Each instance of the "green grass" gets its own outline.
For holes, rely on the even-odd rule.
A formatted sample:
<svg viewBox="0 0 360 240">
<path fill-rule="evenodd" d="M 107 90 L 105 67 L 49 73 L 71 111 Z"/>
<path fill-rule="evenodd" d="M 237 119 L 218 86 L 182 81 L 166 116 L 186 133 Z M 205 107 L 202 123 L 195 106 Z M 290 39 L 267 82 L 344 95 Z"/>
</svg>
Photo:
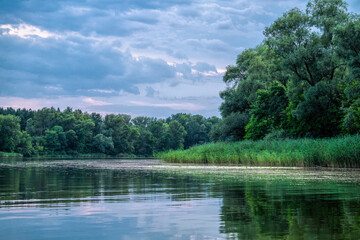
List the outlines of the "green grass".
<svg viewBox="0 0 360 240">
<path fill-rule="evenodd" d="M 288 140 L 256 141 L 224 142 L 207 144 L 198 146 L 185 150 L 172 151 L 165 153 L 160 153 L 157 157 L 168 162 L 187 163 L 233 164 L 268 166 L 288 166 L 311 167 L 320 166 L 325 167 L 360 168 L 360 135 L 354 136 L 350 136 L 327 139 L 304 139 Z"/>
<path fill-rule="evenodd" d="M 12 153 L 4 152 L 0 152 L 0 157 L 23 157 L 23 155 L 19 153 Z"/>
</svg>

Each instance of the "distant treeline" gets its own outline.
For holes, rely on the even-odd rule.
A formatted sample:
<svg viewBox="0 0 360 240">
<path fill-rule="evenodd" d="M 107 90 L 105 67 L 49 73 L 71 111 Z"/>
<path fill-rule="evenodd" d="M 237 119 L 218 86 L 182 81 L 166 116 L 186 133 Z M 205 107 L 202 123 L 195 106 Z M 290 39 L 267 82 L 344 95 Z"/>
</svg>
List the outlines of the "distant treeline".
<svg viewBox="0 0 360 240">
<path fill-rule="evenodd" d="M 194 145 L 206 143 L 210 141 L 209 133 L 213 125 L 218 123 L 220 119 L 216 117 L 206 118 L 202 116 L 182 113 L 176 114 L 166 119 L 159 119 L 147 117 L 140 117 L 132 118 L 128 115 L 122 114 L 110 114 L 103 117 L 96 113 L 87 113 L 80 110 L 73 110 L 69 107 L 63 111 L 53 108 L 44 108 L 36 111 L 24 109 L 0 108 L 0 152 L 17 152 L 25 156 L 42 155 L 69 155 L 98 153 L 112 155 L 126 155 L 151 156 L 156 153 L 170 150 L 188 148 Z"/>
<path fill-rule="evenodd" d="M 235 141 L 246 139 L 307 138 L 315 138 L 334 137 L 340 135 L 351 135 L 360 133 L 360 16 L 347 11 L 346 2 L 339 0 L 312 0 L 308 4 L 305 12 L 295 8 L 285 13 L 264 30 L 265 39 L 259 46 L 243 51 L 237 58 L 236 65 L 227 67 L 223 80 L 229 87 L 219 94 L 224 101 L 220 107 L 223 120 L 213 128 L 213 139 L 218 141 L 229 140 Z"/>
</svg>

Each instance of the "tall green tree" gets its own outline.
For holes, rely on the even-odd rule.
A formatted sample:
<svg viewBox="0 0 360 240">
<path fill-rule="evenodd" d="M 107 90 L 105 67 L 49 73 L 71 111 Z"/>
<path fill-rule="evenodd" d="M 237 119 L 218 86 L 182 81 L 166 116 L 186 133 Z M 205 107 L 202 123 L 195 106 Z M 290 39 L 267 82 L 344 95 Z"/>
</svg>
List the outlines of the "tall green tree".
<svg viewBox="0 0 360 240">
<path fill-rule="evenodd" d="M 15 152 L 23 154 L 23 156 L 28 157 L 29 157 L 35 154 L 36 152 L 36 151 L 33 146 L 31 136 L 26 131 L 22 131 L 19 137 L 18 142 L 15 149 Z"/>
<path fill-rule="evenodd" d="M 349 21 L 345 24 L 340 25 L 337 29 L 336 36 L 336 42 L 338 46 L 337 50 L 339 55 L 345 62 L 350 72 L 343 86 L 344 96 L 345 100 L 343 103 L 343 108 L 345 112 L 345 115 L 341 126 L 344 133 L 349 134 L 353 134 L 360 133 L 360 15 L 353 15 Z"/>
<path fill-rule="evenodd" d="M 288 99 L 286 95 L 286 90 L 285 86 L 278 82 L 273 82 L 269 88 L 257 91 L 257 100 L 253 106 L 251 112 L 251 117 L 250 121 L 246 127 L 246 134 L 245 138 L 258 140 L 263 138 L 272 131 L 277 130 L 283 128 L 286 122 L 286 109 L 288 105 Z"/>
<path fill-rule="evenodd" d="M 45 131 L 45 138 L 46 142 L 45 145 L 47 153 L 54 154 L 66 154 L 65 150 L 67 146 L 67 140 L 66 135 L 61 126 L 54 126 L 50 131 L 49 129 Z"/>
<path fill-rule="evenodd" d="M 93 141 L 93 145 L 95 152 L 98 152 L 106 154 L 112 154 L 114 150 L 114 144 L 112 138 L 113 137 L 107 137 L 102 134 L 98 134 L 94 137 Z"/>
<path fill-rule="evenodd" d="M 14 152 L 15 148 L 19 141 L 20 135 L 21 137 L 20 126 L 20 118 L 16 116 L 10 115 L 0 115 L 0 151 L 9 152 Z"/>
<path fill-rule="evenodd" d="M 169 127 L 168 130 L 170 139 L 169 140 L 169 144 L 171 149 L 183 149 L 184 147 L 184 138 L 187 133 L 186 133 L 185 129 L 178 121 L 174 120 L 173 120 L 169 123 Z"/>
<path fill-rule="evenodd" d="M 136 138 L 139 132 L 129 127 L 130 120 L 128 115 L 120 115 L 110 114 L 105 116 L 104 125 L 105 135 L 112 138 L 114 145 L 114 151 L 116 154 L 121 153 L 131 153 L 134 151 L 133 142 Z"/>
</svg>

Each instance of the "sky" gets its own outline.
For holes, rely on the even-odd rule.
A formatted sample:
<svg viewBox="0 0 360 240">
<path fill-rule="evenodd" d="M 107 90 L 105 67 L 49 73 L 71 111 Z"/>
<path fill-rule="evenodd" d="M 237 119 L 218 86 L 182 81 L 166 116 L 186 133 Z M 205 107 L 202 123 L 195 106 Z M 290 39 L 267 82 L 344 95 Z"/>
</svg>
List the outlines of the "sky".
<svg viewBox="0 0 360 240">
<path fill-rule="evenodd" d="M 263 41 L 263 30 L 284 13 L 294 7 L 305 8 L 307 0 L 166 0 L 59 0 L 55 1 L 37 0 L 0 0 L 0 106 L 5 107 L 38 109 L 44 107 L 52 107 L 63 109 L 67 106 L 89 112 L 97 112 L 102 114 L 117 113 L 129 114 L 134 117 L 139 116 L 146 116 L 163 118 L 179 112 L 208 116 L 221 116 L 218 109 L 222 101 L 218 93 L 227 87 L 221 80 L 227 66 L 235 64 L 236 56 L 245 49 L 254 47 Z M 360 0 L 347 0 L 349 12 L 360 12 Z"/>
</svg>

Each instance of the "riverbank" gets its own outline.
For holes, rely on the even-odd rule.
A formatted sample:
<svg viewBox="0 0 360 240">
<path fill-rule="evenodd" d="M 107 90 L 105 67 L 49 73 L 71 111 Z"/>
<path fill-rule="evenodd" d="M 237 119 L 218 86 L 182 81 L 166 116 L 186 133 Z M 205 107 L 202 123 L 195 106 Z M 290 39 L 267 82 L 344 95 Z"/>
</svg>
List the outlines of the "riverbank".
<svg viewBox="0 0 360 240">
<path fill-rule="evenodd" d="M 60 154 L 40 155 L 34 155 L 29 157 L 25 157 L 25 158 L 46 159 L 50 159 L 48 158 L 55 159 L 65 159 L 69 158 L 76 159 L 92 159 L 96 158 L 113 159 L 124 159 L 122 158 L 131 159 L 139 159 L 148 158 L 150 159 L 154 157 L 140 156 L 139 156 L 127 154 L 114 155 L 98 154 L 94 153 L 96 154 Z M 16 153 L 0 152 L 0 158 L 23 158 L 24 156 L 20 153 Z"/>
<path fill-rule="evenodd" d="M 199 163 L 222 164 L 235 164 L 265 166 L 287 166 L 310 167 L 319 167 L 360 168 L 360 134 L 354 136 L 350 136 L 327 139 L 293 139 L 265 141 L 264 140 L 258 141 L 224 142 L 214 143 L 197 146 L 186 150 L 180 150 L 157 154 L 159 158 L 168 162 L 179 163 Z"/>
</svg>

